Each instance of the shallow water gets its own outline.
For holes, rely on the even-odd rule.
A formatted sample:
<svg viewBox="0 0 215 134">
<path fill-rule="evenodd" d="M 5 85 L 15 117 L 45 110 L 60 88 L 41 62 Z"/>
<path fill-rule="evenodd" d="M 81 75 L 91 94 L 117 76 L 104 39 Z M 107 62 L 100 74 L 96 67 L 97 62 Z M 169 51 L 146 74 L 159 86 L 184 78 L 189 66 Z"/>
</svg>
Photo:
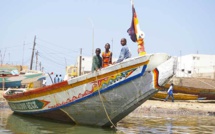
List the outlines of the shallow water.
<svg viewBox="0 0 215 134">
<path fill-rule="evenodd" d="M 185 116 L 167 115 L 163 115 L 161 114 L 157 115 L 153 114 L 155 115 L 149 115 L 141 117 L 127 117 L 119 123 L 118 122 L 118 127 L 119 129 L 129 133 L 160 133 L 187 133 L 192 133 L 190 134 L 197 133 L 213 133 L 215 134 L 215 117 L 207 116 Z"/>
<path fill-rule="evenodd" d="M 113 134 L 120 133 L 130 134 L 153 133 L 157 134 L 164 133 L 164 134 L 169 133 L 192 133 L 190 134 L 197 133 L 210 133 L 215 134 L 215 117 L 211 116 L 179 116 L 162 114 L 156 115 L 157 114 L 147 115 L 140 117 L 128 116 L 117 124 L 117 130 L 112 129 L 108 128 L 102 128 L 82 126 L 68 124 L 43 120 L 35 118 L 17 115 L 12 113 L 9 109 L 5 108 L 0 110 L 0 133 L 3 134 L 57 134 L 61 133 L 68 134 Z"/>
</svg>

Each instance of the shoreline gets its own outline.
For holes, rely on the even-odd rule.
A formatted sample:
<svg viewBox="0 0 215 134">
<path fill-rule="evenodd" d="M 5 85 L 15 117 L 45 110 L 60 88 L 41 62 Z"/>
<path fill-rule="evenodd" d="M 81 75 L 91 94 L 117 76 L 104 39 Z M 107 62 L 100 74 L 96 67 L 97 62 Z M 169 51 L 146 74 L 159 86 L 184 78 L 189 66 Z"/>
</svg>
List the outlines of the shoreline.
<svg viewBox="0 0 215 134">
<path fill-rule="evenodd" d="M 145 116 L 148 114 L 161 114 L 184 115 L 196 115 L 211 116 L 215 116 L 215 100 L 209 101 L 196 101 L 198 100 L 192 101 L 188 100 L 184 101 L 175 100 L 175 102 L 171 102 L 170 100 L 166 102 L 165 102 L 161 100 L 148 100 L 145 102 L 135 110 L 127 116 L 129 116 L 140 117 Z M 9 107 L 2 95 L 3 91 L 1 89 L 0 91 L 0 109 L 6 108 L 10 108 Z"/>
<path fill-rule="evenodd" d="M 131 113 L 130 112 L 129 116 L 139 116 L 137 117 L 145 116 L 148 114 L 154 114 L 179 115 L 194 115 L 211 116 L 215 116 L 215 104 L 213 100 L 212 102 L 214 103 L 205 103 L 207 102 L 202 103 L 197 101 L 179 101 L 171 102 L 170 100 L 166 102 L 159 100 L 148 100 L 144 103 Z"/>
</svg>

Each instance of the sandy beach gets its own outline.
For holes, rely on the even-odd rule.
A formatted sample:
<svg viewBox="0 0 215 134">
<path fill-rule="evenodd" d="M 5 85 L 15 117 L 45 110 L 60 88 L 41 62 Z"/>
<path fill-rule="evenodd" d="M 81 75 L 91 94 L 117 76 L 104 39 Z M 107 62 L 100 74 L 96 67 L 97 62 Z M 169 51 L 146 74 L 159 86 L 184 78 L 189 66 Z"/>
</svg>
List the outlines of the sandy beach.
<svg viewBox="0 0 215 134">
<path fill-rule="evenodd" d="M 164 114 L 183 115 L 202 115 L 211 116 L 215 116 L 215 103 L 214 101 L 210 101 L 213 103 L 209 103 L 206 101 L 200 101 L 202 102 L 194 101 L 177 101 L 173 102 L 169 101 L 166 102 L 158 100 L 148 100 L 144 103 L 133 112 L 129 115 L 132 116 L 144 116 L 147 114 Z"/>
<path fill-rule="evenodd" d="M 161 100 L 148 100 L 140 106 L 134 111 L 128 116 L 144 116 L 147 114 L 166 114 L 183 115 L 202 115 L 215 116 L 215 100 L 213 101 L 179 101 L 171 102 L 170 100 L 166 102 L 165 102 Z M 4 99 L 2 95 L 3 91 L 1 89 L 0 94 L 0 105 L 1 107 L 5 107 L 7 104 Z"/>
</svg>

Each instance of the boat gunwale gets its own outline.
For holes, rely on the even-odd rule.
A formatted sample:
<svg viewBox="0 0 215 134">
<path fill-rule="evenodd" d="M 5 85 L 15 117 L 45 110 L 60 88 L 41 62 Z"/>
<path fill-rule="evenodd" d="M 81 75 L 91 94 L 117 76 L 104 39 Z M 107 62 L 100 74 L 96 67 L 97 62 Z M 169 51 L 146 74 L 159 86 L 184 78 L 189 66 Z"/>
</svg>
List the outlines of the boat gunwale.
<svg viewBox="0 0 215 134">
<path fill-rule="evenodd" d="M 119 70 L 116 66 L 116 69 L 114 71 L 108 72 L 102 74 L 98 74 L 94 73 L 96 75 L 92 75 L 90 78 L 81 80 L 73 83 L 69 83 L 69 80 L 47 86 L 31 90 L 29 90 L 25 92 L 17 94 L 9 95 L 3 93 L 4 98 L 9 99 L 9 101 L 14 101 L 18 99 L 29 95 L 33 95 L 34 94 L 47 92 L 51 90 L 55 90 L 60 88 L 62 87 L 69 86 L 69 88 L 75 87 L 80 85 L 88 83 L 97 79 L 103 78 L 103 77 L 118 73 L 119 73 L 126 70 L 138 67 L 143 65 L 147 65 L 149 62 L 149 58 L 143 62 L 140 61 L 135 64 L 135 63 L 132 65 L 128 65 L 124 67 L 121 66 L 121 64 L 125 63 L 130 62 L 130 60 L 125 62 L 123 62 L 116 65 L 121 67 Z M 142 56 L 140 57 L 132 58 L 131 60 L 136 61 L 141 58 L 146 58 L 146 56 Z M 152 55 L 148 55 L 149 57 Z M 84 74 L 83 76 L 80 77 L 84 77 Z M 77 76 L 76 79 L 78 78 Z"/>
</svg>

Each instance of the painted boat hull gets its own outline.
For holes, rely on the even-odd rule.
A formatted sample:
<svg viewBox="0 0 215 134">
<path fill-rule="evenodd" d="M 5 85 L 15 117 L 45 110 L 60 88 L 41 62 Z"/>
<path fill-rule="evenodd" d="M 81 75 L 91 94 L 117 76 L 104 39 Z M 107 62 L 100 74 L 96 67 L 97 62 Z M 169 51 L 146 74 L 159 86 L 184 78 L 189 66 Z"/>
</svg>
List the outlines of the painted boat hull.
<svg viewBox="0 0 215 134">
<path fill-rule="evenodd" d="M 187 94 L 181 93 L 174 93 L 174 100 L 198 100 L 198 95 Z M 159 92 L 153 95 L 152 98 L 153 99 L 165 99 L 167 96 L 167 92 L 163 92 L 159 91 Z M 171 99 L 171 97 L 168 98 Z"/>
<path fill-rule="evenodd" d="M 158 91 L 157 88 L 170 78 L 173 74 L 173 60 L 166 54 L 151 54 L 144 56 L 126 60 L 121 63 L 107 67 L 100 71 L 88 74 L 46 87 L 37 89 L 14 95 L 9 95 L 5 92 L 4 96 L 12 110 L 17 113 L 26 114 L 48 118 L 58 120 L 69 122 L 76 124 L 98 126 L 111 126 L 113 122 L 115 124 L 131 112 Z M 169 66 L 163 64 L 165 63 Z"/>
<path fill-rule="evenodd" d="M 17 88 L 16 87 L 20 88 L 21 86 L 21 80 L 17 81 L 15 81 L 5 82 L 4 85 L 5 88 L 11 88 L 9 87 L 13 88 Z M 0 86 L 0 88 L 3 88 L 3 85 L 1 81 Z"/>
</svg>

